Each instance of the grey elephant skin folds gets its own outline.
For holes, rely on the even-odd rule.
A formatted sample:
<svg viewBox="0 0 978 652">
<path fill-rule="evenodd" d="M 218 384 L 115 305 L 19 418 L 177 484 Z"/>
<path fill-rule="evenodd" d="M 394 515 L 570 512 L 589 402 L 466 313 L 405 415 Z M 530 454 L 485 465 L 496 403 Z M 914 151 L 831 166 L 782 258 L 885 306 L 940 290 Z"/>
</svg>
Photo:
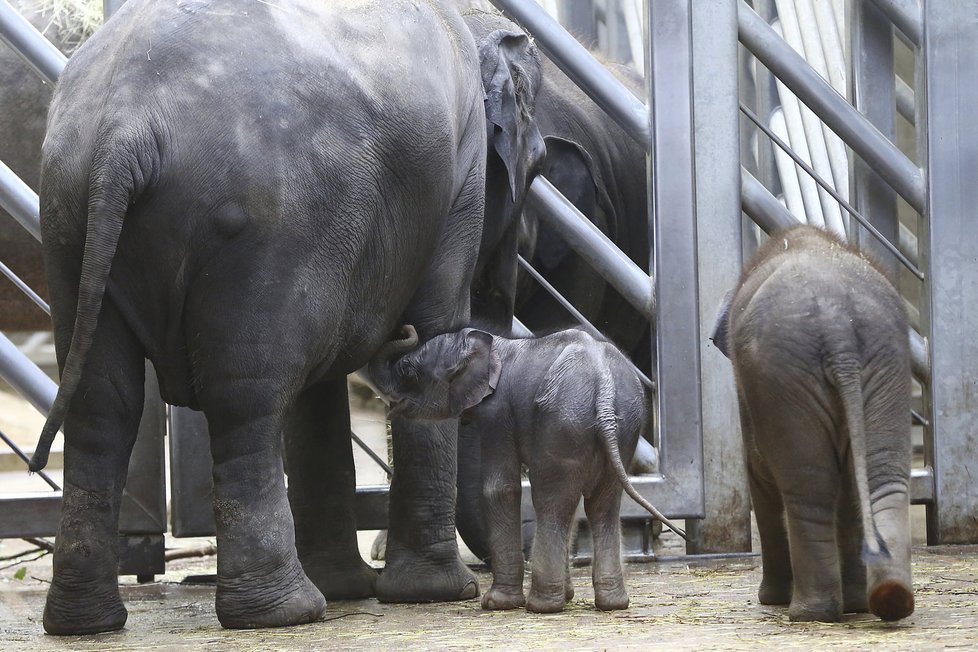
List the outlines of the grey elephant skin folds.
<svg viewBox="0 0 978 652">
<path fill-rule="evenodd" d="M 747 265 L 716 332 L 724 334 L 736 380 L 751 495 L 761 540 L 763 572 L 758 598 L 762 604 L 787 605 L 791 621 L 837 621 L 844 612 L 869 611 L 887 621 L 905 618 L 914 611 L 910 561 L 909 486 L 911 455 L 911 375 L 907 316 L 899 294 L 871 261 L 830 233 L 807 225 L 772 234 Z"/>
<path fill-rule="evenodd" d="M 461 418 L 481 425 L 482 488 L 494 583 L 481 600 L 484 609 L 511 609 L 525 606 L 530 612 L 559 612 L 574 594 L 569 572 L 568 545 L 577 506 L 583 494 L 585 511 L 594 537 L 593 584 L 597 609 L 626 609 L 629 601 L 622 576 L 619 521 L 622 487 L 638 503 L 682 536 L 686 535 L 653 507 L 629 483 L 625 467 L 630 463 L 639 437 L 649 423 L 650 407 L 644 386 L 625 356 L 613 345 L 576 330 L 564 330 L 542 338 L 508 339 L 471 328 L 435 337 L 415 350 L 418 340 L 413 328 L 406 327 L 402 339 L 386 344 L 370 367 L 373 382 L 391 398 L 392 412 L 423 419 Z M 523 595 L 524 565 L 521 538 L 521 466 L 528 467 L 537 527 L 531 554 L 533 572 L 528 598 Z"/>
</svg>

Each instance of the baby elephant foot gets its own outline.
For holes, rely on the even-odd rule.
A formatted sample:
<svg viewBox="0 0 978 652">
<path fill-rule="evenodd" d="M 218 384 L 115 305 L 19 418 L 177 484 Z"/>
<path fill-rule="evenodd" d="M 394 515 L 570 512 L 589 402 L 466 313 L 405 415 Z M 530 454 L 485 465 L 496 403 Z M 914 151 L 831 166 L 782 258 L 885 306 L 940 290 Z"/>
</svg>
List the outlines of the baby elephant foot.
<svg viewBox="0 0 978 652">
<path fill-rule="evenodd" d="M 292 560 L 272 573 L 242 575 L 228 578 L 219 574 L 215 601 L 218 619 L 223 627 L 231 629 L 246 629 L 288 626 L 314 622 L 322 619 L 325 614 L 326 602 L 322 594 L 305 575 L 297 559 Z"/>
<path fill-rule="evenodd" d="M 482 599 L 482 608 L 485 610 L 506 610 L 524 607 L 526 603 L 522 588 L 512 587 L 506 587 L 493 585 L 484 595 Z"/>
<path fill-rule="evenodd" d="M 792 586 L 791 582 L 777 582 L 766 580 L 762 580 L 758 593 L 758 599 L 761 605 L 787 605 L 791 603 L 792 593 Z"/>
<path fill-rule="evenodd" d="M 895 580 L 886 580 L 875 585 L 870 592 L 869 601 L 869 610 L 883 620 L 888 621 L 894 621 L 907 617 L 913 613 L 915 606 L 912 590 L 902 582 Z"/>
<path fill-rule="evenodd" d="M 797 599 L 793 599 L 790 604 L 788 612 L 789 620 L 795 622 L 808 622 L 812 621 L 825 622 L 836 622 L 840 620 L 842 615 L 842 608 L 838 601 L 834 600 L 827 600 L 805 601 Z"/>
<path fill-rule="evenodd" d="M 563 610 L 566 603 L 565 594 L 563 589 L 555 594 L 545 594 L 531 589 L 526 602 L 526 610 L 535 613 L 556 613 Z"/>
<path fill-rule="evenodd" d="M 627 609 L 629 605 L 629 597 L 623 585 L 620 584 L 615 587 L 605 587 L 595 586 L 595 605 L 597 609 L 604 611 L 620 610 Z"/>
</svg>

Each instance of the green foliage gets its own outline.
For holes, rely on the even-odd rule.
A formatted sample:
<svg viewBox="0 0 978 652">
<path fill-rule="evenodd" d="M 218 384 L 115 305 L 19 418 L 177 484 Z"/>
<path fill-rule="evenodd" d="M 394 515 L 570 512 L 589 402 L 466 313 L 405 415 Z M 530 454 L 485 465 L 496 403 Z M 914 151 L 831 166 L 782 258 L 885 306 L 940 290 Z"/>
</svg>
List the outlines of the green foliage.
<svg viewBox="0 0 978 652">
<path fill-rule="evenodd" d="M 27 569 L 25 566 L 21 566 L 14 574 L 14 579 L 18 580 L 22 580 L 26 577 L 26 573 Z"/>
</svg>

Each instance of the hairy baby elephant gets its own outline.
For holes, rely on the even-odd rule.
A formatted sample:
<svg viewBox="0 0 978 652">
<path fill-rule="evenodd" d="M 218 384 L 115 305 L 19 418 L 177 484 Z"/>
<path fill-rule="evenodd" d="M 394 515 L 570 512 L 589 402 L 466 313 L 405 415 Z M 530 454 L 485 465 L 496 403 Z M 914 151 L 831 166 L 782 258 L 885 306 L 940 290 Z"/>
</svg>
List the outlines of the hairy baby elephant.
<svg viewBox="0 0 978 652">
<path fill-rule="evenodd" d="M 749 263 L 719 325 L 721 331 L 729 316 L 726 342 L 736 378 L 752 498 L 761 538 L 763 575 L 758 597 L 762 604 L 788 604 L 791 620 L 836 621 L 843 612 L 870 611 L 885 620 L 901 619 L 913 613 L 909 533 L 910 419 L 911 381 L 907 318 L 900 296 L 871 262 L 831 234 L 813 227 L 801 226 L 773 235 Z"/>
<path fill-rule="evenodd" d="M 574 593 L 568 572 L 568 548 L 575 511 L 582 495 L 594 542 L 593 583 L 597 608 L 607 610 L 628 607 L 621 566 L 619 512 L 622 487 L 655 516 L 685 537 L 630 485 L 625 468 L 648 421 L 648 401 L 642 384 L 625 357 L 614 346 L 576 330 L 565 330 L 543 338 L 511 340 L 471 328 L 435 337 L 419 348 L 413 327 L 406 326 L 403 339 L 389 343 L 376 357 L 370 371 L 379 388 L 391 398 L 392 413 L 423 419 L 461 418 L 483 423 L 482 454 L 483 513 L 487 516 L 494 583 L 481 602 L 485 609 L 525 608 L 537 612 L 559 612 Z M 520 515 L 522 463 L 529 468 L 533 504 L 538 520 L 531 558 L 533 569 L 529 599 L 524 599 Z"/>
</svg>

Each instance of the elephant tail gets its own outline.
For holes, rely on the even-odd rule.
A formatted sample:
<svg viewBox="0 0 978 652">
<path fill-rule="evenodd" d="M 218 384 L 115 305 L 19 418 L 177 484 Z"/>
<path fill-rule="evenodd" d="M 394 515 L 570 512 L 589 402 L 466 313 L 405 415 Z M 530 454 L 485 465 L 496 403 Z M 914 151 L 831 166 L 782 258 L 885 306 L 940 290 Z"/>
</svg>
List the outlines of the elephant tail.
<svg viewBox="0 0 978 652">
<path fill-rule="evenodd" d="M 609 374 L 599 385 L 596 400 L 596 409 L 597 421 L 600 432 L 600 437 L 609 461 L 618 475 L 619 480 L 626 493 L 636 502 L 673 531 L 687 541 L 688 537 L 685 531 L 673 523 L 641 495 L 630 481 L 622 460 L 618 440 L 618 421 L 614 404 L 614 381 Z"/>
<path fill-rule="evenodd" d="M 842 352 L 830 357 L 826 368 L 827 374 L 837 389 L 844 411 L 849 437 L 854 474 L 863 530 L 863 556 L 868 565 L 877 560 L 882 561 L 890 558 L 890 554 L 876 526 L 873 514 L 869 487 L 867 465 L 867 449 L 865 428 L 864 405 L 861 376 L 861 364 L 856 354 L 852 352 Z"/>
<path fill-rule="evenodd" d="M 100 140 L 102 144 L 95 150 L 90 170 L 86 233 L 78 291 L 78 299 L 72 338 L 61 376 L 61 381 L 52 407 L 48 414 L 29 466 L 30 471 L 37 472 L 46 466 L 53 440 L 63 424 L 72 399 L 80 383 L 87 356 L 92 345 L 113 259 L 118 245 L 125 215 L 130 204 L 142 190 L 145 180 L 140 152 L 145 156 L 145 149 L 136 143 L 130 132 L 116 130 Z M 153 148 L 156 152 L 155 140 L 151 140 Z"/>
</svg>

